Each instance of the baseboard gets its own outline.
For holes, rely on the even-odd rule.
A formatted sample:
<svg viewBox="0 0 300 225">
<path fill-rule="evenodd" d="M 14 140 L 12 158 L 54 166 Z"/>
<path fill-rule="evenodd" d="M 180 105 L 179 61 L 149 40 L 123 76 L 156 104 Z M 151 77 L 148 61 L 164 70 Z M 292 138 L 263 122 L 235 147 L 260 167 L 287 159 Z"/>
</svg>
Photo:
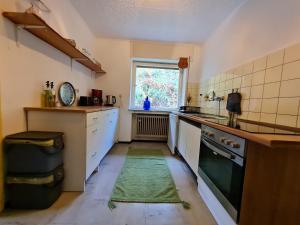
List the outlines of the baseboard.
<svg viewBox="0 0 300 225">
<path fill-rule="evenodd" d="M 137 141 L 137 139 L 133 139 L 132 142 L 147 142 L 152 143 L 150 142 L 159 143 L 167 143 L 167 141 L 165 140 L 142 140 L 138 139 Z"/>
</svg>

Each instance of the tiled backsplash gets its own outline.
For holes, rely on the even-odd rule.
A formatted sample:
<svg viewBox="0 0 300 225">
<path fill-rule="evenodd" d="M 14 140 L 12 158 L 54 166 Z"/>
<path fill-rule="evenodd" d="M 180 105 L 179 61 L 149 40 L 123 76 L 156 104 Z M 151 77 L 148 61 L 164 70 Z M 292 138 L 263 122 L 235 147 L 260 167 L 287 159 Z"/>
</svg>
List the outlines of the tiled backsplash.
<svg viewBox="0 0 300 225">
<path fill-rule="evenodd" d="M 190 95 L 191 96 L 191 100 L 190 105 L 193 106 L 200 106 L 200 102 L 199 87 L 199 83 L 188 82 L 187 95 L 188 96 Z"/>
<path fill-rule="evenodd" d="M 299 44 L 277 51 L 273 53 L 220 74 L 218 74 L 207 81 L 201 83 L 200 88 L 200 92 L 203 96 L 213 89 L 217 96 L 224 96 L 225 100 L 221 104 L 221 114 L 227 116 L 226 106 L 227 94 L 237 87 L 242 96 L 242 113 L 241 118 L 258 121 L 273 123 L 295 127 L 300 127 L 300 77 L 300 44 Z M 201 97 L 201 102 L 202 112 L 217 114 L 218 112 L 218 102 L 210 102 Z"/>
</svg>

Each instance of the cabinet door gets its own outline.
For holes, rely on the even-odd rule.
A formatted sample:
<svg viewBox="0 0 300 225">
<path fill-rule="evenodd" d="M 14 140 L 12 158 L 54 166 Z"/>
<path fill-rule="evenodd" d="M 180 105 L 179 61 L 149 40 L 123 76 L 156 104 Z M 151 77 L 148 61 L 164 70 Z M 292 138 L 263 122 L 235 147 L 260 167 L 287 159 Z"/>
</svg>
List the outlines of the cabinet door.
<svg viewBox="0 0 300 225">
<path fill-rule="evenodd" d="M 169 124 L 168 139 L 168 146 L 170 150 L 172 153 L 173 154 L 174 154 L 174 150 L 177 143 L 176 144 L 177 140 L 177 116 L 170 114 L 169 120 Z"/>
<path fill-rule="evenodd" d="M 179 122 L 178 147 L 178 149 L 180 153 L 185 160 L 193 171 L 193 172 L 197 174 L 198 172 L 198 165 L 200 149 L 201 129 L 198 127 L 181 120 Z"/>
<path fill-rule="evenodd" d="M 118 130 L 119 118 L 119 111 L 118 109 L 114 109 L 113 111 L 113 115 L 112 119 L 113 123 L 112 122 L 113 126 L 113 144 L 116 143 L 117 139 Z"/>
<path fill-rule="evenodd" d="M 101 139 L 101 146 L 103 154 L 103 158 L 115 143 L 116 135 L 118 124 L 118 117 L 119 117 L 118 113 L 118 109 L 113 109 L 111 110 L 103 111 L 101 112 L 103 116 L 104 120 L 102 124 L 101 125 L 103 128 L 103 133 Z"/>
<path fill-rule="evenodd" d="M 179 125 L 178 142 L 178 149 L 179 153 L 183 156 L 182 157 L 186 158 L 186 149 L 187 145 L 186 140 L 187 136 L 186 135 L 186 122 L 185 122 L 181 120 L 179 120 Z"/>
<path fill-rule="evenodd" d="M 114 109 L 110 111 L 109 122 L 109 128 L 108 126 L 109 132 L 109 149 L 114 145 L 116 138 L 117 129 L 118 123 L 118 110 L 116 109 Z"/>
<path fill-rule="evenodd" d="M 201 135 L 201 129 L 195 126 L 188 124 L 188 132 L 187 132 L 189 139 L 187 142 L 187 161 L 189 165 L 196 175 L 198 172 L 198 166 L 200 149 Z"/>
</svg>

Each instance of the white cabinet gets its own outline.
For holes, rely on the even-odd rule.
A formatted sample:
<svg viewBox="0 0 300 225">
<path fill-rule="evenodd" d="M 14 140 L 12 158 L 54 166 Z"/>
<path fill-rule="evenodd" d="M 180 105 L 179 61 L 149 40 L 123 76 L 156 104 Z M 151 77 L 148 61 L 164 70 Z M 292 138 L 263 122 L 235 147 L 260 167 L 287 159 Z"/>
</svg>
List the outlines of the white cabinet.
<svg viewBox="0 0 300 225">
<path fill-rule="evenodd" d="M 175 148 L 177 145 L 177 140 L 178 134 L 177 136 L 178 128 L 178 116 L 174 114 L 171 113 L 169 116 L 169 124 L 168 141 L 168 146 L 172 154 L 176 153 L 175 152 Z"/>
<path fill-rule="evenodd" d="M 86 163 L 87 167 L 86 172 L 86 178 L 88 178 L 97 167 L 100 162 L 112 147 L 116 141 L 116 137 L 118 125 L 118 121 L 119 113 L 118 109 L 114 109 L 110 110 L 93 113 L 87 114 L 87 126 L 86 141 L 87 139 L 86 146 L 87 151 L 86 158 Z M 93 120 L 95 122 L 89 122 Z"/>
<path fill-rule="evenodd" d="M 100 162 L 108 152 L 114 144 L 116 140 L 116 136 L 118 125 L 119 111 L 117 108 L 113 108 L 105 110 L 87 113 L 82 110 L 78 111 L 68 111 L 50 110 L 46 111 L 40 110 L 27 111 L 28 130 L 51 131 L 59 131 L 64 133 L 65 148 L 63 153 L 64 157 L 65 178 L 63 187 L 64 191 L 84 191 L 85 186 L 85 182 L 98 166 Z"/>
<path fill-rule="evenodd" d="M 198 127 L 182 120 L 179 120 L 179 128 L 178 141 L 178 145 L 177 147 L 179 152 L 185 160 L 189 165 L 195 174 L 198 174 L 198 165 L 200 149 L 201 133 L 201 129 Z"/>
<path fill-rule="evenodd" d="M 186 156 L 187 142 L 187 123 L 181 120 L 179 120 L 179 124 L 178 139 L 178 147 L 177 145 L 178 150 L 182 157 L 186 160 Z"/>
</svg>

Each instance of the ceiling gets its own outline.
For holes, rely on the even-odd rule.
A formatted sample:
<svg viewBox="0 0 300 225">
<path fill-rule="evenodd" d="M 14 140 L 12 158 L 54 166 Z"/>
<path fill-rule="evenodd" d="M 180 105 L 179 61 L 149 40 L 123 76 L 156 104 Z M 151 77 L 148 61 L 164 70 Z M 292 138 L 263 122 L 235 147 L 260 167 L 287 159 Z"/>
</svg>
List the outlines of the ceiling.
<svg viewBox="0 0 300 225">
<path fill-rule="evenodd" d="M 92 31 L 99 37 L 121 38 L 160 41 L 181 42 L 190 42 L 199 43 L 204 41 L 222 21 L 232 13 L 232 11 L 247 0 L 87 0 L 72 0 L 71 2 L 85 20 Z"/>
</svg>

